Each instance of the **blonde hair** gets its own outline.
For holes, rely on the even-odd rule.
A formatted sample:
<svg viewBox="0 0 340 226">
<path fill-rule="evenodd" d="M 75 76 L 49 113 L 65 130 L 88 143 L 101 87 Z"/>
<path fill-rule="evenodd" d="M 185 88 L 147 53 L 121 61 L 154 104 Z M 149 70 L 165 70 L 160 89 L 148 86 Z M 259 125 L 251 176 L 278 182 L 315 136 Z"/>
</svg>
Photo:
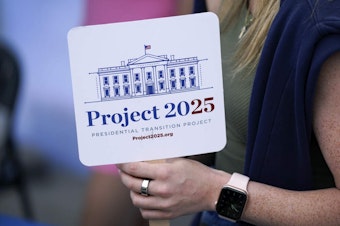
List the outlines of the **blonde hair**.
<svg viewBox="0 0 340 226">
<path fill-rule="evenodd" d="M 253 17 L 251 26 L 249 26 L 248 30 L 240 40 L 236 51 L 234 55 L 233 62 L 235 75 L 242 71 L 247 75 L 253 73 L 256 69 L 262 50 L 267 34 L 272 23 L 279 9 L 280 4 L 280 0 L 256 0 L 252 14 L 252 18 Z M 229 29 L 235 22 L 239 17 L 242 8 L 246 6 L 248 0 L 223 0 L 219 11 L 218 15 L 220 19 L 221 26 L 221 30 Z"/>
</svg>

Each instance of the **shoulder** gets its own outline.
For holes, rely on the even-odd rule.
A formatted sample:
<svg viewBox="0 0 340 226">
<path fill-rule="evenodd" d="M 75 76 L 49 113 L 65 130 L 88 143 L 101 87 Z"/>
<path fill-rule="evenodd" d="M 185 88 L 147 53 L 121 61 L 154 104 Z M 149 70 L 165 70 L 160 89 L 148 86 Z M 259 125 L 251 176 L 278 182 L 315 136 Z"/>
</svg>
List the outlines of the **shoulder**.
<svg viewBox="0 0 340 226">
<path fill-rule="evenodd" d="M 282 1 L 280 9 L 267 36 L 267 44 L 266 48 L 273 52 L 282 54 L 282 52 L 290 56 L 294 63 L 298 63 L 295 58 L 304 59 L 301 66 L 305 67 L 307 63 L 310 63 L 311 58 L 318 58 L 313 62 L 319 64 L 318 67 L 332 53 L 340 48 L 340 12 L 340 0 L 303 0 L 299 1 L 293 0 L 280 0 Z"/>
<path fill-rule="evenodd" d="M 340 20 L 340 16 L 339 12 L 340 8 L 340 1 L 336 0 L 302 0 L 298 1 L 294 0 L 281 0 L 281 4 L 279 16 L 288 17 L 294 20 L 301 20 L 301 22 L 315 24 L 327 22 L 332 22 L 336 23 Z"/>
</svg>

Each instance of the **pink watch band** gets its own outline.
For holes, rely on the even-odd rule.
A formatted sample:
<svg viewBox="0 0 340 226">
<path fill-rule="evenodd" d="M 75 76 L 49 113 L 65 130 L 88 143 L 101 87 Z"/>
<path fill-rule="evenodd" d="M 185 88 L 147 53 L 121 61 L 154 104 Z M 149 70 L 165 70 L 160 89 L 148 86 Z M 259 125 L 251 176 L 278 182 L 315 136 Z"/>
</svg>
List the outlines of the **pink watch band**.
<svg viewBox="0 0 340 226">
<path fill-rule="evenodd" d="M 230 186 L 241 189 L 245 191 L 247 191 L 247 186 L 249 181 L 249 177 L 246 176 L 238 173 L 233 173 L 230 179 L 227 184 L 229 186 Z"/>
</svg>

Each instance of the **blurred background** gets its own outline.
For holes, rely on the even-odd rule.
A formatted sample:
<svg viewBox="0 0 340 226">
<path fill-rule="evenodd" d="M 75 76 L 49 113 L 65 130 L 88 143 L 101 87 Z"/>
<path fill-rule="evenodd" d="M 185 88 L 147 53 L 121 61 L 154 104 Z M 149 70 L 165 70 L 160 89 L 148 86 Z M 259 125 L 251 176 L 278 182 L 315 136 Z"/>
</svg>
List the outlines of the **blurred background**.
<svg viewBox="0 0 340 226">
<path fill-rule="evenodd" d="M 85 0 L 75 0 L 69 1 L 65 0 L 51 1 L 35 0 L 31 1 L 15 0 L 0 0 L 0 40 L 2 44 L 7 46 L 17 60 L 20 69 L 19 88 L 13 115 L 13 138 L 18 157 L 22 163 L 27 184 L 27 193 L 35 221 L 57 225 L 77 225 L 81 213 L 88 175 L 88 169 L 79 163 L 77 150 L 76 135 L 73 108 L 71 80 L 69 67 L 66 34 L 71 27 L 78 26 L 84 22 L 85 14 Z M 0 214 L 21 218 L 25 217 L 19 192 L 14 186 L 8 186 L 7 189 L 0 189 Z"/>
<path fill-rule="evenodd" d="M 35 0 L 31 1 L 9 0 L 0 0 L 0 31 L 2 42 L 8 45 L 17 58 L 21 72 L 20 79 L 20 84 L 14 119 L 14 136 L 19 149 L 30 149 L 44 156 L 50 161 L 49 165 L 55 165 L 69 167 L 75 172 L 82 174 L 87 170 L 77 163 L 77 149 L 75 128 L 74 124 L 71 79 L 68 58 L 68 49 L 66 35 L 70 28 L 82 24 L 84 19 L 84 1 L 80 0 L 66 1 L 67 0 L 51 1 Z"/>
<path fill-rule="evenodd" d="M 6 111 L 6 104 L 0 103 L 0 114 L 9 116 L 7 120 L 0 120 L 0 137 L 9 132 L 11 145 L 7 147 L 4 140 L 4 148 L 0 147 L 0 161 L 6 148 L 15 152 L 14 171 L 18 160 L 19 164 L 18 174 L 21 179 L 16 183 L 6 182 L 0 185 L 0 215 L 23 219 L 32 217 L 33 221 L 49 225 L 73 226 L 80 224 L 82 212 L 85 204 L 85 198 L 91 170 L 81 164 L 78 158 L 75 124 L 73 108 L 72 89 L 68 55 L 67 32 L 73 27 L 88 24 L 95 24 L 191 13 L 193 4 L 191 0 L 97 0 L 60 0 L 56 1 L 36 0 L 0 0 L 0 44 L 8 50 L 16 62 L 19 69 L 17 80 L 19 84 L 13 111 Z M 24 211 L 21 193 L 25 193 L 28 201 L 28 213 Z M 188 225 L 186 219 L 172 222 L 173 225 Z M 9 166 L 9 177 L 13 176 L 13 166 Z M 19 184 L 25 184 L 20 192 L 15 187 Z M 2 84 L 3 90 L 10 87 Z M 3 169 L 0 176 L 7 172 Z"/>
</svg>

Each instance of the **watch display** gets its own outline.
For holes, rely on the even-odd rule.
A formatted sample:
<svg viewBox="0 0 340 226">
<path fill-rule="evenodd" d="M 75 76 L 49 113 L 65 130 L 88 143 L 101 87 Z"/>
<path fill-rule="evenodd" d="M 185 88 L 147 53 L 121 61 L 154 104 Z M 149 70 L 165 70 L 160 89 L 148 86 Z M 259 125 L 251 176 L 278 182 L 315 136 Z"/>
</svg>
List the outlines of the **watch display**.
<svg viewBox="0 0 340 226">
<path fill-rule="evenodd" d="M 240 219 L 245 205 L 247 200 L 247 193 L 244 191 L 238 190 L 234 188 L 230 187 L 224 187 L 221 191 L 219 198 L 216 205 L 216 209 L 217 213 L 221 216 L 229 219 L 235 221 Z"/>
</svg>

